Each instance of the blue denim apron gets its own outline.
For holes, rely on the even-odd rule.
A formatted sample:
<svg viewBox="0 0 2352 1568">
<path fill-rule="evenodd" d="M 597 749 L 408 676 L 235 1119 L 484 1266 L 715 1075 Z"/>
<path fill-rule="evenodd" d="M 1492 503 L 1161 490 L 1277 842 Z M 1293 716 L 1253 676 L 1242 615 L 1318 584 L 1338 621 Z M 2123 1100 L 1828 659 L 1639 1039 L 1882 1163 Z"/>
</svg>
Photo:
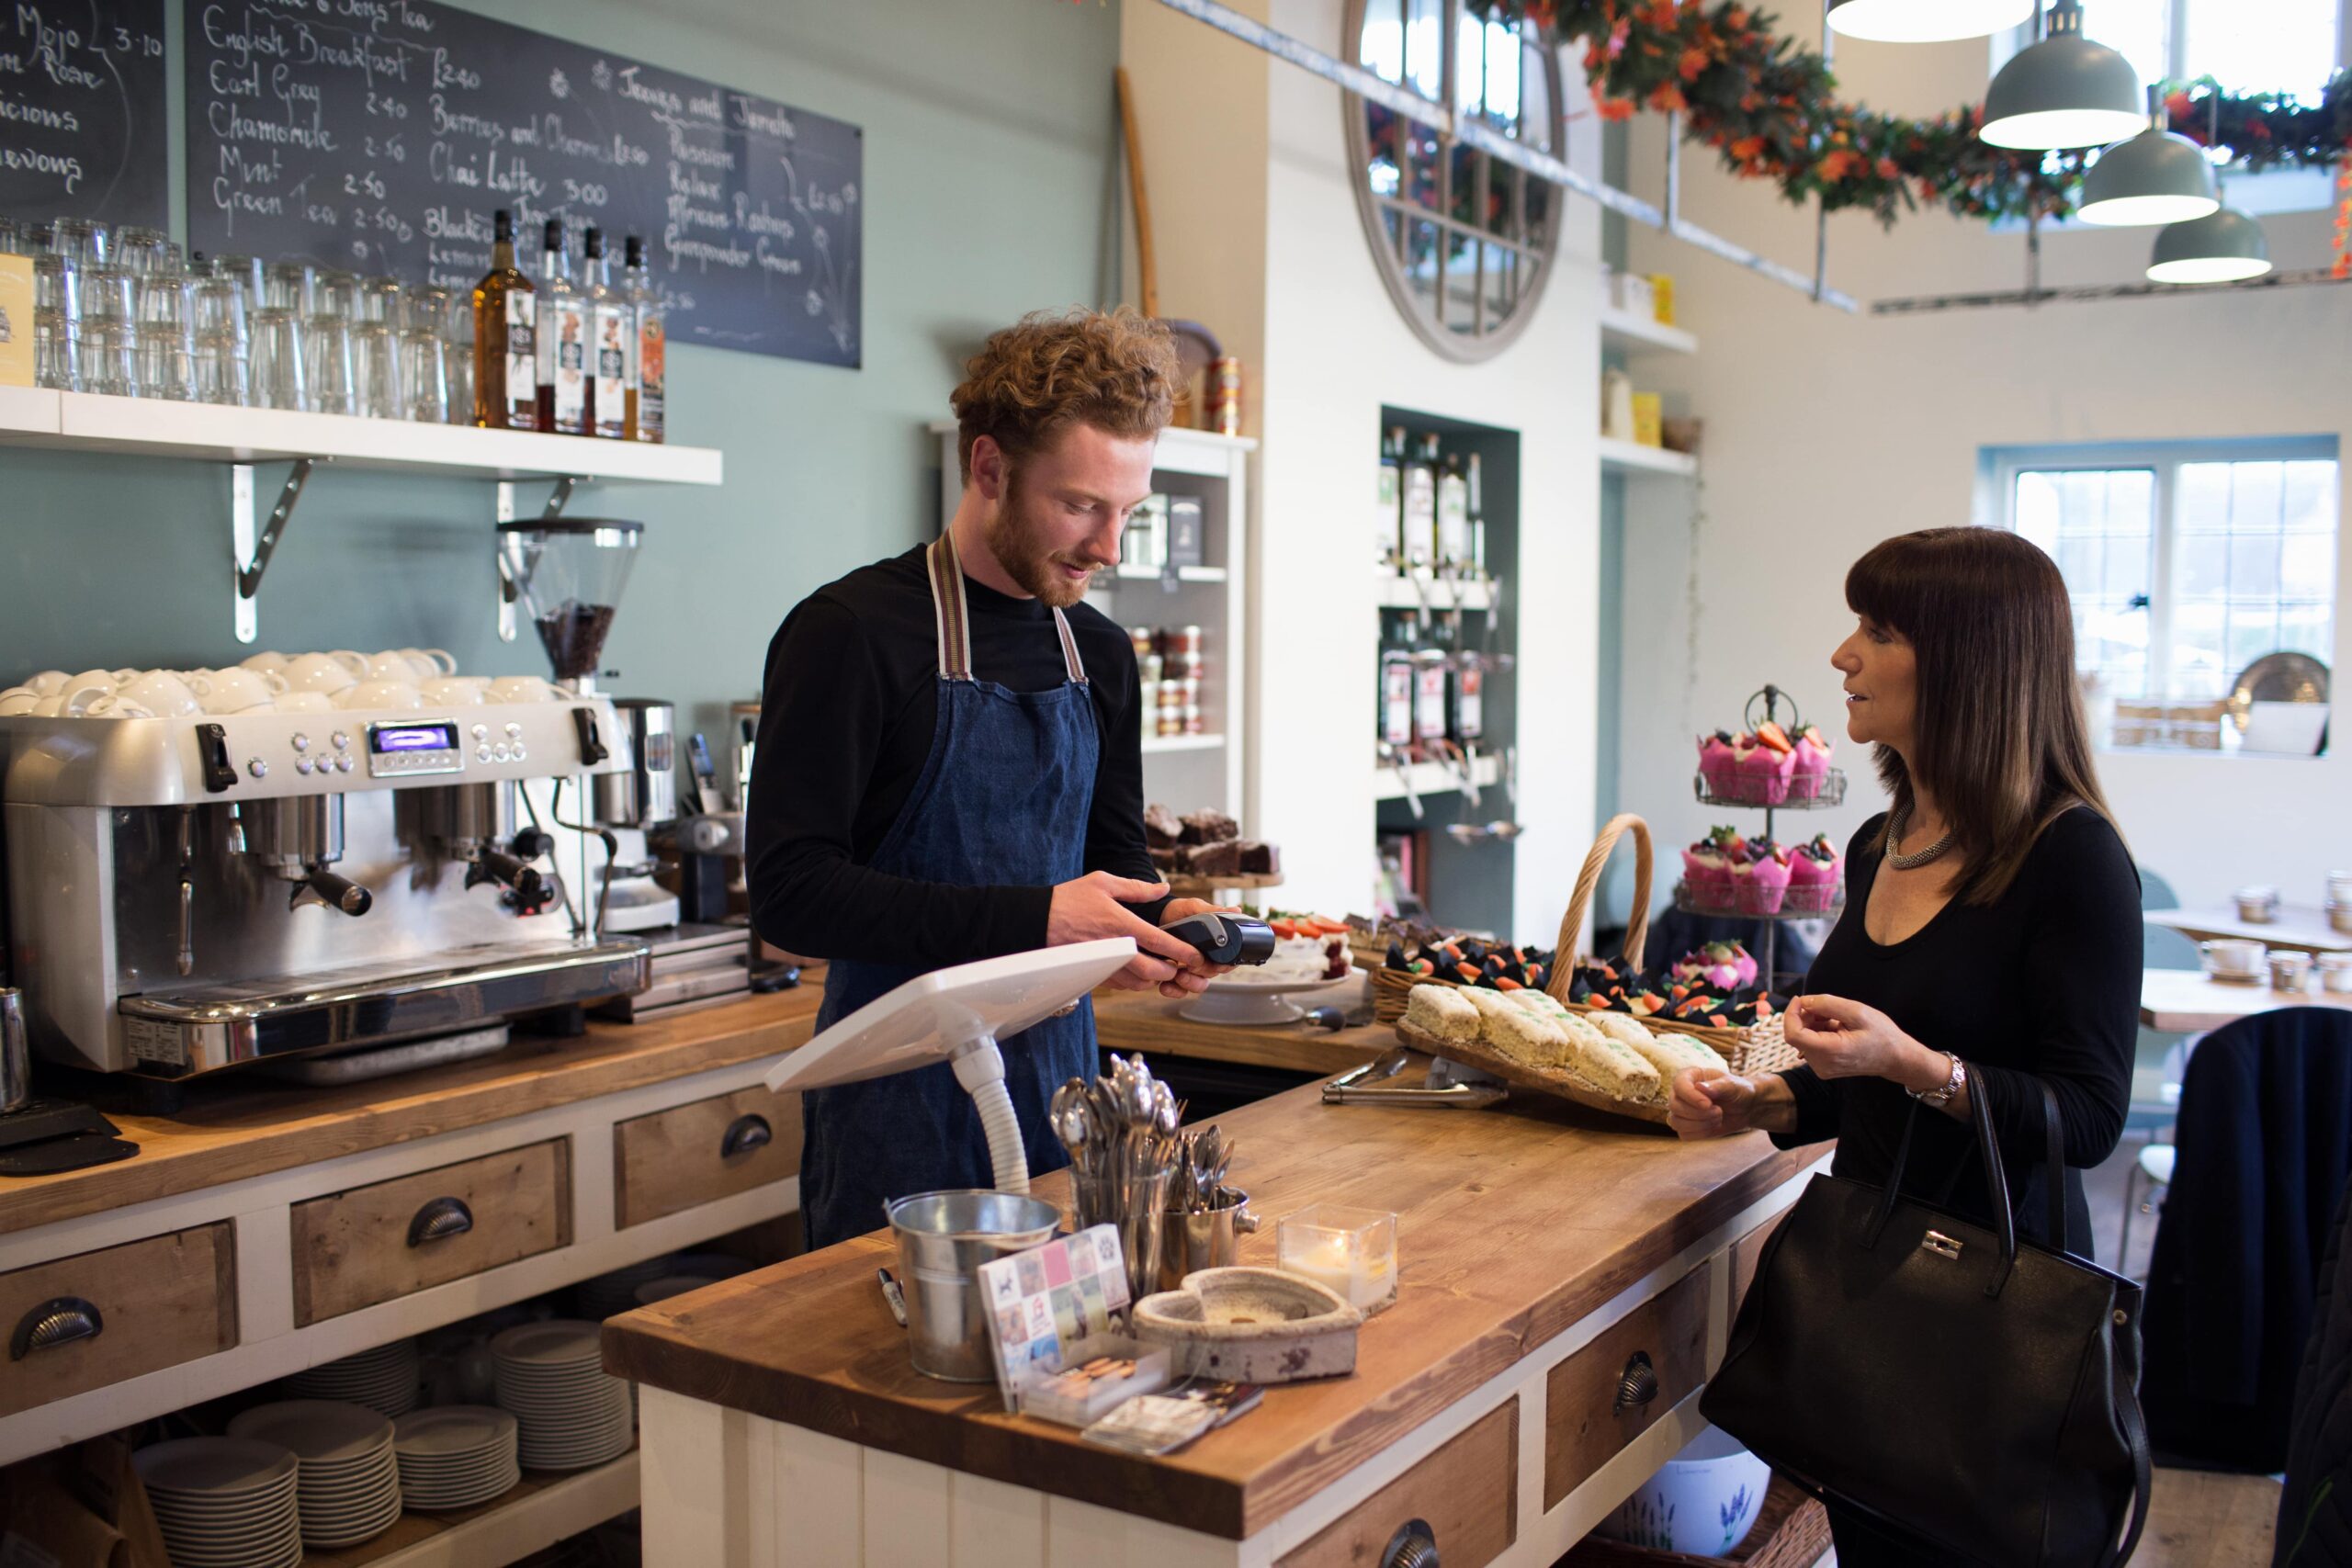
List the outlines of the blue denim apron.
<svg viewBox="0 0 2352 1568">
<path fill-rule="evenodd" d="M 1061 610 L 1052 612 L 1068 669 L 1065 683 L 1045 692 L 1019 694 L 973 676 L 964 581 L 949 534 L 933 543 L 928 559 L 938 635 L 937 716 L 930 754 L 909 798 L 868 864 L 876 872 L 916 880 L 966 886 L 1054 886 L 1083 875 L 1083 849 L 1100 747 L 1096 718 L 1078 648 Z M 811 1250 L 879 1228 L 886 1200 L 926 1190 L 994 1186 L 985 1138 L 974 1104 L 943 1061 L 886 1077 L 808 1091 L 803 1097 L 804 1137 L 800 1201 Z M 1065 1080 L 1098 1071 L 1091 1000 L 999 1043 L 1032 1174 L 1060 1168 L 1068 1156 L 1046 1122 L 1050 1094 Z M 925 971 L 926 966 L 834 961 L 816 1025 L 820 1031 Z"/>
</svg>

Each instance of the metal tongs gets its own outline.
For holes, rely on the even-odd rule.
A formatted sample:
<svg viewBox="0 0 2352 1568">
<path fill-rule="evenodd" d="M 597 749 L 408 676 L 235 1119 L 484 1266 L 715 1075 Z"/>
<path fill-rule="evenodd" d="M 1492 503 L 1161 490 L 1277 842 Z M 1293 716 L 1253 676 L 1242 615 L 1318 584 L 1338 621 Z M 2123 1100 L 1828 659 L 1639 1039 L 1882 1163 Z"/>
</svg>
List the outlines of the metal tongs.
<svg viewBox="0 0 2352 1568">
<path fill-rule="evenodd" d="M 1325 1103 L 1382 1105 L 1402 1108 L 1477 1109 L 1496 1104 L 1508 1097 L 1508 1088 L 1492 1082 L 1469 1082 L 1453 1076 L 1464 1070 L 1440 1058 L 1432 1064 L 1428 1082 L 1434 1087 L 1393 1089 L 1365 1087 L 1396 1076 L 1405 1066 L 1411 1053 L 1399 1045 L 1379 1058 L 1337 1077 L 1323 1086 L 1322 1098 Z"/>
</svg>

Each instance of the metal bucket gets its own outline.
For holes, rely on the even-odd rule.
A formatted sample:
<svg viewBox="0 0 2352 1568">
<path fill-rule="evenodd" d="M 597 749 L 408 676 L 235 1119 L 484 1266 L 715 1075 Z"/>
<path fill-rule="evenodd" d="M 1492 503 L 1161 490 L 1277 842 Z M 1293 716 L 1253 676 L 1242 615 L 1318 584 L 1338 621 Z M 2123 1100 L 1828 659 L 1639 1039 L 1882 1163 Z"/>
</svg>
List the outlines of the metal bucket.
<svg viewBox="0 0 2352 1568">
<path fill-rule="evenodd" d="M 1177 1290 L 1186 1275 L 1206 1269 L 1230 1267 L 1238 1263 L 1238 1236 L 1257 1232 L 1260 1219 L 1248 1212 L 1248 1193 L 1227 1186 L 1219 1190 L 1220 1207 L 1198 1213 L 1170 1213 L 1166 1215 L 1158 1272 L 1157 1290 Z"/>
<path fill-rule="evenodd" d="M 909 1345 L 914 1370 L 944 1382 L 993 1382 L 995 1376 L 984 1301 L 977 1275 L 979 1265 L 1050 1240 L 1061 1217 L 1054 1205 L 1028 1196 L 982 1190 L 929 1191 L 895 1200 L 884 1205 L 895 1239 L 907 1309 Z"/>
</svg>

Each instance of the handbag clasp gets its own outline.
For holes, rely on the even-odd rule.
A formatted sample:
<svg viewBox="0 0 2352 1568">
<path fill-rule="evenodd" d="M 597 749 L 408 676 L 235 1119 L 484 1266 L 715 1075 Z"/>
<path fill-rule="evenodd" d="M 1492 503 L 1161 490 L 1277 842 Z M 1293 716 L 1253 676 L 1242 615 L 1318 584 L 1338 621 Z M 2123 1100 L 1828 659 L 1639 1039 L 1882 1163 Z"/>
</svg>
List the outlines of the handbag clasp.
<svg viewBox="0 0 2352 1568">
<path fill-rule="evenodd" d="M 1928 1251 L 1949 1260 L 1956 1260 L 1961 1257 L 1963 1244 L 1953 1238 L 1939 1232 L 1929 1230 L 1925 1235 L 1920 1245 L 1922 1250 Z"/>
</svg>

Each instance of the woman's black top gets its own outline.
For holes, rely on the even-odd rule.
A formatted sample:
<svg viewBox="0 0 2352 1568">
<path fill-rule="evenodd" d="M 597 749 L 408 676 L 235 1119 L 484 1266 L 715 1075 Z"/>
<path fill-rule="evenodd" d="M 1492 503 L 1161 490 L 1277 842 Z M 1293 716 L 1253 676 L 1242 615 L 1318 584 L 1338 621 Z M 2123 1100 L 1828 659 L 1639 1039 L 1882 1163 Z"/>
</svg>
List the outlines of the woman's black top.
<svg viewBox="0 0 2352 1568">
<path fill-rule="evenodd" d="M 2133 1060 L 2143 954 L 2138 876 L 2120 836 L 2098 813 L 2080 807 L 2061 814 L 2043 831 L 2008 890 L 1990 905 L 1950 902 L 1914 935 L 1884 946 L 1866 935 L 1864 916 L 1879 863 L 1883 815 L 1865 824 L 1849 848 L 1847 908 L 1807 976 L 1807 992 L 1847 998 L 1880 1010 L 1922 1045 L 1957 1055 L 1968 1066 L 1972 1093 L 1984 1096 L 2003 1150 L 2018 1235 L 2047 1243 L 2041 1083 L 2054 1089 L 2064 1127 L 2070 1251 L 2090 1256 L 2088 1215 L 2078 1169 L 2098 1164 L 2115 1149 L 2125 1120 Z M 1772 1140 L 1783 1148 L 1836 1137 L 1835 1174 L 1883 1186 L 1913 1101 L 1900 1086 L 1883 1077 L 1824 1079 L 1804 1066 L 1782 1074 L 1796 1100 L 1797 1129 Z M 1982 1224 L 1992 1218 L 1980 1159 L 1969 1124 L 1920 1106 L 1903 1183 L 1904 1192 Z"/>
</svg>

